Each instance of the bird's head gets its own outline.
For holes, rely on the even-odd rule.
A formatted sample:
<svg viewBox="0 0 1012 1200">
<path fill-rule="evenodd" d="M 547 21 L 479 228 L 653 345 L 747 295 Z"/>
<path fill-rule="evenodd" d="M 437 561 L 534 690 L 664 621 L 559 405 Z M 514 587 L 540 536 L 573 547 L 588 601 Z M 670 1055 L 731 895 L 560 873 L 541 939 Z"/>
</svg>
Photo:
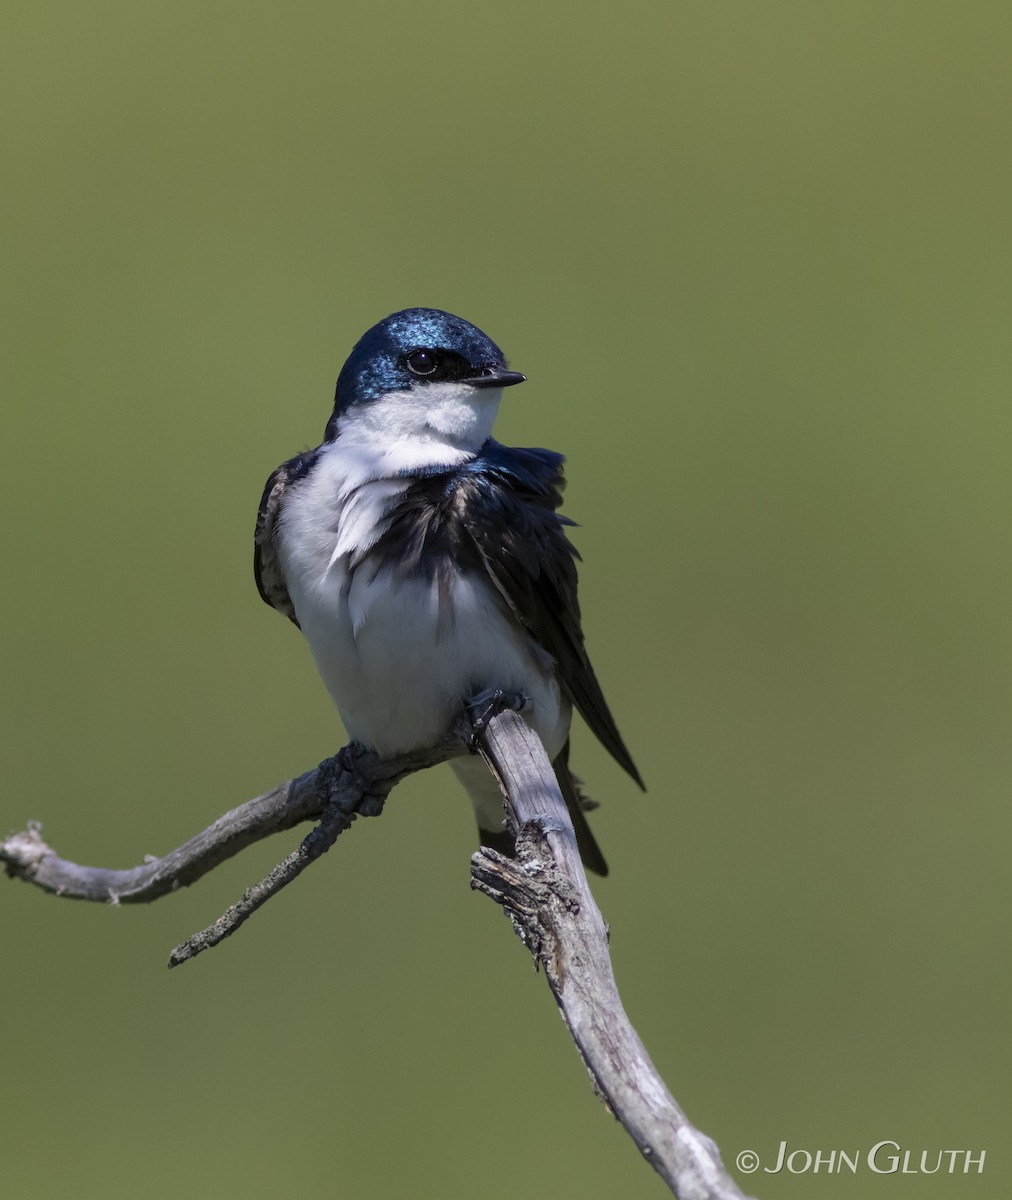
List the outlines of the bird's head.
<svg viewBox="0 0 1012 1200">
<path fill-rule="evenodd" d="M 424 440 L 443 439 L 462 450 L 476 452 L 490 434 L 503 387 L 525 381 L 524 375 L 509 370 L 502 351 L 484 332 L 461 318 L 437 309 L 413 308 L 393 313 L 369 329 L 358 342 L 341 370 L 337 383 L 334 411 L 326 430 L 327 441 L 349 430 L 385 432 L 391 437 Z"/>
</svg>

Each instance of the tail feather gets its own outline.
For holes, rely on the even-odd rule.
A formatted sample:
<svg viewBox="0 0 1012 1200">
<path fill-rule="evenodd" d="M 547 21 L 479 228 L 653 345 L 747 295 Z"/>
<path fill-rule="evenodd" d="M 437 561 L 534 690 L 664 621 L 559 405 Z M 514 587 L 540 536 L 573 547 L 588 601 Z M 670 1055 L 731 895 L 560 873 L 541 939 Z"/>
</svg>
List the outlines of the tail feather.
<svg viewBox="0 0 1012 1200">
<path fill-rule="evenodd" d="M 475 810 L 481 843 L 511 857 L 516 854 L 512 837 L 504 828 L 503 806 L 498 782 L 481 759 L 475 755 L 452 759 L 450 765 L 470 796 Z M 577 843 L 585 868 L 602 876 L 608 875 L 608 866 L 591 830 L 585 814 L 586 809 L 596 807 L 595 803 L 583 796 L 578 783 L 568 770 L 568 742 L 553 764 L 558 781 L 575 829 Z"/>
<path fill-rule="evenodd" d="M 568 763 L 569 741 L 553 764 L 559 784 L 575 829 L 577 844 L 585 867 L 601 876 L 607 876 L 609 872 L 608 865 L 592 832 L 585 813 L 589 809 L 597 807 L 597 803 L 584 796 L 580 788 L 579 782 L 570 772 Z"/>
</svg>

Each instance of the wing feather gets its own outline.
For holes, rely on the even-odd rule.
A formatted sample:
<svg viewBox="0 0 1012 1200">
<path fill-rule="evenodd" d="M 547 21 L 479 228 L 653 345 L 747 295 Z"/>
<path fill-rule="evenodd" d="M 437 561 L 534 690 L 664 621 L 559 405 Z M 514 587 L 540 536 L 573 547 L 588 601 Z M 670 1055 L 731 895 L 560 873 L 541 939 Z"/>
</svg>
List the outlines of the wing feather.
<svg viewBox="0 0 1012 1200">
<path fill-rule="evenodd" d="M 259 508 L 254 537 L 254 574 L 259 592 L 264 601 L 287 617 L 298 627 L 298 622 L 288 590 L 277 547 L 278 521 L 288 488 L 306 475 L 316 456 L 317 451 L 309 451 L 295 457 L 280 465 L 267 480 Z"/>
<path fill-rule="evenodd" d="M 545 450 L 516 450 L 490 441 L 475 464 L 467 483 L 481 490 L 479 505 L 464 510 L 482 512 L 482 520 L 465 519 L 464 525 L 488 575 L 516 619 L 556 661 L 560 683 L 598 740 L 642 788 L 643 782 L 608 707 L 585 648 L 577 592 L 576 551 L 565 534 L 565 526 L 574 524 L 557 512 L 564 484 L 561 456 Z"/>
</svg>

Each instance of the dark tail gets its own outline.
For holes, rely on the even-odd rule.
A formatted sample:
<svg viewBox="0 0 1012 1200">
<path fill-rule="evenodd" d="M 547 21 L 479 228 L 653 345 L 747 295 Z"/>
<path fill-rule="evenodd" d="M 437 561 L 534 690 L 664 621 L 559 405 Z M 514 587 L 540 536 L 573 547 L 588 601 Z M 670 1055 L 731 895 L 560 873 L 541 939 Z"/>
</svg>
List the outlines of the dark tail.
<svg viewBox="0 0 1012 1200">
<path fill-rule="evenodd" d="M 451 764 L 470 792 L 476 808 L 481 844 L 492 848 L 509 857 L 515 857 L 515 847 L 512 837 L 501 825 L 501 799 L 496 781 L 490 772 L 479 769 L 478 778 L 465 779 L 463 770 L 480 760 L 464 758 L 453 760 Z M 574 826 L 577 843 L 584 865 L 588 870 L 603 876 L 608 875 L 608 866 L 587 821 L 586 811 L 598 806 L 582 793 L 579 782 L 570 772 L 568 762 L 569 746 L 568 742 L 552 764 Z"/>
<path fill-rule="evenodd" d="M 582 794 L 579 782 L 570 772 L 568 763 L 569 745 L 568 741 L 553 764 L 559 784 L 575 829 L 577 844 L 584 864 L 587 869 L 601 876 L 607 876 L 609 872 L 608 865 L 590 828 L 585 812 L 598 806 Z"/>
</svg>

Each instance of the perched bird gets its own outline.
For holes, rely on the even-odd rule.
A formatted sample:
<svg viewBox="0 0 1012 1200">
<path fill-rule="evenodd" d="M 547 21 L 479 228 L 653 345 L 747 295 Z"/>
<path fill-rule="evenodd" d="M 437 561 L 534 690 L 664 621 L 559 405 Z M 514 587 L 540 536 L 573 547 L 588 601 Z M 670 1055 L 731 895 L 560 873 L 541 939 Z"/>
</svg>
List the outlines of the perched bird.
<svg viewBox="0 0 1012 1200">
<path fill-rule="evenodd" d="M 584 800 L 568 766 L 570 717 L 574 704 L 603 745 L 642 788 L 642 780 L 616 728 L 585 649 L 577 597 L 576 552 L 564 533 L 571 521 L 557 512 L 564 484 L 561 455 L 547 450 L 504 447 L 490 436 L 503 390 L 526 380 L 508 367 L 500 348 L 472 323 L 437 309 L 413 308 L 392 314 L 369 329 L 355 346 L 338 377 L 334 406 L 321 445 L 284 462 L 267 480 L 255 532 L 255 574 L 261 597 L 301 628 L 351 740 L 388 757 L 437 743 L 469 700 L 493 688 L 530 699 L 526 718 L 543 741 L 567 800 L 586 867 L 605 875 L 608 868 L 586 822 Z M 482 759 L 468 756 L 450 762 L 473 800 L 482 843 L 510 852 L 498 786 Z"/>
</svg>

